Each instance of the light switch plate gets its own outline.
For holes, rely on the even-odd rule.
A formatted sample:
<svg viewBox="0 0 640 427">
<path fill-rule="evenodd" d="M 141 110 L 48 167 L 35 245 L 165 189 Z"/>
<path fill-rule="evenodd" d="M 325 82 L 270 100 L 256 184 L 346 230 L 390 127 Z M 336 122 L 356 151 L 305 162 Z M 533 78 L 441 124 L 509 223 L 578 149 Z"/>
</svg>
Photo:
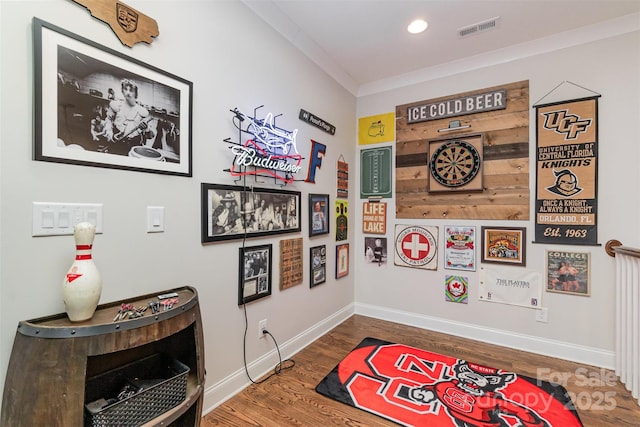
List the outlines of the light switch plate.
<svg viewBox="0 0 640 427">
<path fill-rule="evenodd" d="M 102 233 L 103 204 L 62 203 L 52 202 L 32 202 L 32 236 L 42 236 L 73 235 L 75 225 L 81 222 L 90 222 L 96 226 L 96 234 Z"/>
<path fill-rule="evenodd" d="M 147 232 L 150 233 L 160 232 L 164 232 L 164 207 L 148 206 L 147 209 Z"/>
</svg>

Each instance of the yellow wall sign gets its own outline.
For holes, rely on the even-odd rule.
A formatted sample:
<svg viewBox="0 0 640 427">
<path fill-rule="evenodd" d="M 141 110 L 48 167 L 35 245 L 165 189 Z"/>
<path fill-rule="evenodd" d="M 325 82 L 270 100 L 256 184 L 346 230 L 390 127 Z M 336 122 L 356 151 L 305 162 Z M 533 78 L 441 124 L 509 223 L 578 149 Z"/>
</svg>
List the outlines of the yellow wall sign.
<svg viewBox="0 0 640 427">
<path fill-rule="evenodd" d="M 374 144 L 394 141 L 395 137 L 395 113 L 393 112 L 383 114 L 364 117 L 359 118 L 358 129 L 358 145 Z"/>
</svg>

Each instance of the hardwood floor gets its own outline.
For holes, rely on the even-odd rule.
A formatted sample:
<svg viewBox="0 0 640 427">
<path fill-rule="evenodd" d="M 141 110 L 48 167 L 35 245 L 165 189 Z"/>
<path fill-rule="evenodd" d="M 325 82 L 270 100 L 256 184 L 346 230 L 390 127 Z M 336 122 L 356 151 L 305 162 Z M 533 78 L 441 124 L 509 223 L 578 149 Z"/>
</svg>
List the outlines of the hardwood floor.
<svg viewBox="0 0 640 427">
<path fill-rule="evenodd" d="M 355 315 L 292 357 L 296 363 L 292 369 L 286 370 L 260 385 L 252 385 L 205 416 L 202 421 L 202 427 L 223 426 L 361 426 L 373 427 L 398 425 L 382 418 L 327 398 L 315 392 L 315 387 L 339 362 L 350 351 L 364 338 L 368 336 L 416 347 L 545 380 L 560 382 L 562 377 L 568 380 L 563 384 L 574 398 L 582 423 L 588 427 L 612 426 L 619 427 L 640 427 L 640 407 L 611 371 L 479 342 L 371 318 Z"/>
</svg>

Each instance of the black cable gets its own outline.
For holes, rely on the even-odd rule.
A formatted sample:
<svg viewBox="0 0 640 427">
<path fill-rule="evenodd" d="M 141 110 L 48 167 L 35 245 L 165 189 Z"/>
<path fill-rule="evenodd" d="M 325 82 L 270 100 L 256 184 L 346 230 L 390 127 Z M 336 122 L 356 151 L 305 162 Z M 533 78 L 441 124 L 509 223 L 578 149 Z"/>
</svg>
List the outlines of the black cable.
<svg viewBox="0 0 640 427">
<path fill-rule="evenodd" d="M 261 380 L 257 381 L 253 380 L 249 373 L 246 358 L 246 342 L 248 327 L 248 318 L 247 314 L 246 303 L 244 300 L 244 278 L 242 281 L 242 304 L 244 315 L 245 325 L 243 337 L 243 359 L 245 372 L 249 380 L 254 384 L 260 384 L 271 378 L 272 376 L 280 374 L 282 370 L 294 368 L 295 364 L 295 361 L 291 359 L 282 360 L 281 353 L 277 342 L 274 336 L 267 330 L 263 330 L 263 334 L 268 334 L 275 344 L 278 355 L 279 361 L 274 368 L 274 372 Z M 244 232 L 242 242 L 242 253 L 245 254 L 247 234 L 247 225 L 243 217 L 243 224 Z M 243 175 L 243 192 L 246 201 L 247 197 L 246 175 Z M 241 128 L 239 128 L 239 136 L 241 140 L 242 131 Z M 290 366 L 284 366 L 284 362 L 290 362 Z M 253 193 L 253 188 L 251 188 L 251 193 Z M 244 263 L 244 259 L 239 261 Z"/>
<path fill-rule="evenodd" d="M 244 364 L 245 372 L 250 381 L 254 384 L 260 384 L 266 381 L 275 375 L 279 375 L 283 370 L 294 368 L 296 362 L 292 359 L 287 359 L 283 360 L 280 351 L 279 346 L 275 338 L 269 331 L 265 329 L 262 333 L 269 335 L 275 344 L 278 355 L 279 361 L 274 368 L 274 372 L 273 372 L 261 380 L 256 381 L 249 375 L 246 359 L 246 337 L 248 326 L 247 318 L 246 313 L 246 305 L 244 310 L 245 316 L 245 327 L 243 343 L 243 350 Z M 291 363 L 287 366 L 285 366 L 286 361 L 287 362 Z"/>
<path fill-rule="evenodd" d="M 243 299 L 243 309 L 245 324 L 243 339 L 243 359 L 245 372 L 250 381 L 254 384 L 260 384 L 266 381 L 275 375 L 280 374 L 282 370 L 294 368 L 295 364 L 295 361 L 291 359 L 282 360 L 282 358 L 278 343 L 273 335 L 267 330 L 263 330 L 263 334 L 268 334 L 275 344 L 278 355 L 279 361 L 274 368 L 274 372 L 261 380 L 257 381 L 253 380 L 248 371 L 246 356 L 246 341 L 248 329 L 248 319 L 246 305 Z M 246 237 L 247 233 L 245 223 L 245 231 L 242 243 L 242 249 L 244 254 Z M 284 366 L 284 362 L 290 362 L 290 366 Z M 244 280 L 243 283 L 242 295 L 244 295 Z"/>
</svg>

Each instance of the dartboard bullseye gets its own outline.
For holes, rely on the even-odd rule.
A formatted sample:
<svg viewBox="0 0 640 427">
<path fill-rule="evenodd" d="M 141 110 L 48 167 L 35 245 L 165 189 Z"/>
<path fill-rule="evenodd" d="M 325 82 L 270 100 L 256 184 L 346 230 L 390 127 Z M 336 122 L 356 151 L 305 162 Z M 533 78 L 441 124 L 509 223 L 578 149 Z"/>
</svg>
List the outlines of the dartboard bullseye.
<svg viewBox="0 0 640 427">
<path fill-rule="evenodd" d="M 472 181 L 477 175 L 480 170 L 480 165 L 481 161 L 479 151 L 471 144 L 461 140 L 453 140 L 445 143 L 438 147 L 433 153 L 430 164 L 430 173 L 435 181 L 444 186 L 452 188 L 460 187 Z"/>
</svg>

